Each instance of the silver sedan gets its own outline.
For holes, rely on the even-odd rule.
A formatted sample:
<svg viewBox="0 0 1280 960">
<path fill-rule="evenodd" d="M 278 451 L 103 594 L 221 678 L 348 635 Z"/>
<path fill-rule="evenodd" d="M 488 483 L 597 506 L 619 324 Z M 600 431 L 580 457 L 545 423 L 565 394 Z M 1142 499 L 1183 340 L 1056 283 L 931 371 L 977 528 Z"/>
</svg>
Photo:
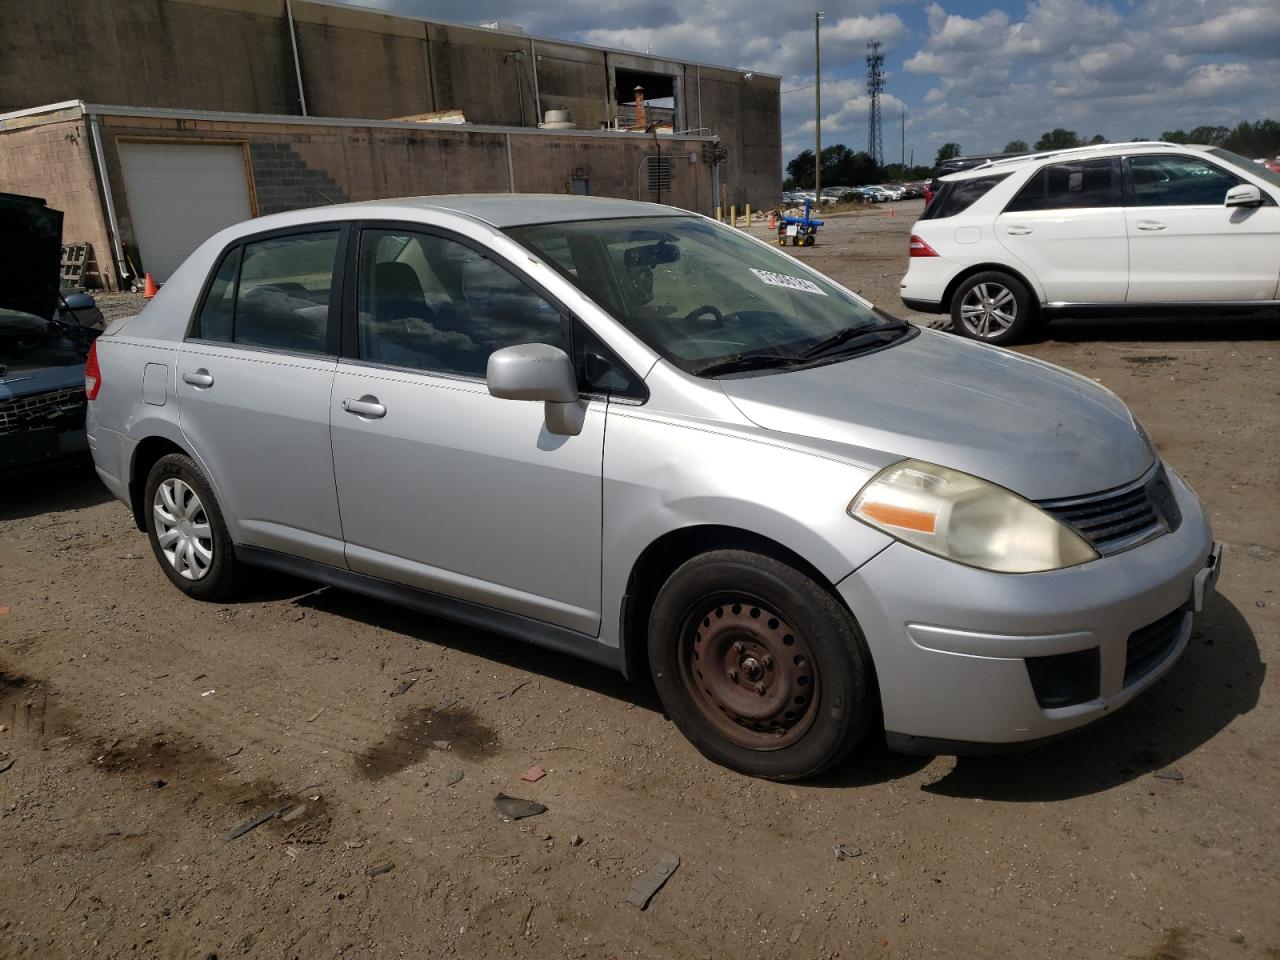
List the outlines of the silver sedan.
<svg viewBox="0 0 1280 960">
<path fill-rule="evenodd" d="M 191 599 L 225 601 L 255 567 L 287 571 L 652 677 L 671 719 L 706 756 L 743 772 L 782 780 L 827 769 L 879 725 L 897 750 L 950 753 L 1026 745 L 1073 730 L 1122 706 L 1164 674 L 1181 654 L 1220 561 L 1200 504 L 1117 397 L 1085 378 L 1031 359 L 902 323 L 789 256 L 736 230 L 675 208 L 595 198 L 485 195 L 382 201 L 293 212 L 245 222 L 210 238 L 172 276 L 148 308 L 102 335 L 86 368 L 89 437 L 100 478 L 132 512 L 169 579 Z"/>
</svg>

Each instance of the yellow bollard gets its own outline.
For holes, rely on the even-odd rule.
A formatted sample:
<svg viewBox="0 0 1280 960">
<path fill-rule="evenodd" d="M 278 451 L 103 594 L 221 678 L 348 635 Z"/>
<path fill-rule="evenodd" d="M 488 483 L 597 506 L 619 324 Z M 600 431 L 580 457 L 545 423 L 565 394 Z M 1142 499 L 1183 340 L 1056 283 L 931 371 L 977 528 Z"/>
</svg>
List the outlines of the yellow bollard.
<svg viewBox="0 0 1280 960">
<path fill-rule="evenodd" d="M 736 205 L 730 205 L 730 225 L 736 228 L 737 226 L 737 218 Z"/>
<path fill-rule="evenodd" d="M 752 213 L 750 204 L 748 203 L 745 208 L 745 226 L 750 230 L 751 224 Z"/>
<path fill-rule="evenodd" d="M 718 206 L 716 208 L 716 217 L 717 221 L 723 223 L 723 214 L 722 207 Z"/>
</svg>

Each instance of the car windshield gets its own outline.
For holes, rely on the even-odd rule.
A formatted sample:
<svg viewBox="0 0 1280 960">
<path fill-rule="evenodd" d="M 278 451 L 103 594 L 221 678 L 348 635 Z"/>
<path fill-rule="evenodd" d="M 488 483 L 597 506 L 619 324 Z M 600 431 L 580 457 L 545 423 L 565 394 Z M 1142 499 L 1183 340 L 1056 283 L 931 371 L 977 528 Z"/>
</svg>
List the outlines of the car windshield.
<svg viewBox="0 0 1280 960">
<path fill-rule="evenodd" d="M 1274 185 L 1280 186 L 1280 174 L 1269 169 L 1263 164 L 1258 164 L 1236 153 L 1219 148 L 1211 148 L 1208 153 L 1254 176 L 1260 177 Z"/>
<path fill-rule="evenodd" d="M 88 342 L 82 337 L 60 330 L 52 323 L 32 314 L 0 308 L 0 377 L 21 371 L 83 363 L 88 351 Z"/>
<path fill-rule="evenodd" d="M 710 375 L 714 369 L 750 358 L 756 367 L 792 365 L 816 361 L 815 348 L 824 360 L 837 353 L 881 345 L 906 335 L 912 328 L 878 313 L 818 275 L 810 273 L 790 259 L 730 229 L 696 217 L 653 217 L 556 223 L 510 228 L 508 234 L 552 265 L 593 300 L 663 356 L 688 372 Z"/>
</svg>

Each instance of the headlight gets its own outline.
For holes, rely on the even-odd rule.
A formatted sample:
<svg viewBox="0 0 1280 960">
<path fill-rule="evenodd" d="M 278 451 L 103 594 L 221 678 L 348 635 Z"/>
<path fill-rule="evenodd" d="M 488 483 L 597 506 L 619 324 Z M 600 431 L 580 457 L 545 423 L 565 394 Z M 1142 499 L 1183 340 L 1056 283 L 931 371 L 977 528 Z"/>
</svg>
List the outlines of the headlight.
<svg viewBox="0 0 1280 960">
<path fill-rule="evenodd" d="M 1022 573 L 1059 569 L 1098 559 L 1095 550 L 1073 530 L 1032 503 L 996 485 L 964 473 L 922 461 L 906 460 L 884 469 L 868 483 L 848 507 L 849 514 L 902 541 L 949 560 L 997 572 Z"/>
</svg>

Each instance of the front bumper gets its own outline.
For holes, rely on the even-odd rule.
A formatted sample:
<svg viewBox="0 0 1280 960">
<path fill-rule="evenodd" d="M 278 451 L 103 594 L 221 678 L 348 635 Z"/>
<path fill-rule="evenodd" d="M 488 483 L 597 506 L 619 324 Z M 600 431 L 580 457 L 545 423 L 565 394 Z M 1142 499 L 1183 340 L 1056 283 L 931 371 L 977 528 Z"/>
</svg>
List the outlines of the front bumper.
<svg viewBox="0 0 1280 960">
<path fill-rule="evenodd" d="M 975 752 L 1051 739 L 1112 713 L 1158 680 L 1178 659 L 1190 638 L 1193 614 L 1217 580 L 1220 549 L 1214 546 L 1201 506 L 1184 482 L 1170 470 L 1170 480 L 1184 519 L 1177 529 L 1136 548 L 1077 567 L 1037 574 L 1009 575 L 969 568 L 896 542 L 837 586 L 863 629 L 877 670 L 886 730 L 891 746 L 913 752 Z M 1097 696 L 1066 706 L 1041 706 L 1026 660 L 1097 649 Z"/>
</svg>

